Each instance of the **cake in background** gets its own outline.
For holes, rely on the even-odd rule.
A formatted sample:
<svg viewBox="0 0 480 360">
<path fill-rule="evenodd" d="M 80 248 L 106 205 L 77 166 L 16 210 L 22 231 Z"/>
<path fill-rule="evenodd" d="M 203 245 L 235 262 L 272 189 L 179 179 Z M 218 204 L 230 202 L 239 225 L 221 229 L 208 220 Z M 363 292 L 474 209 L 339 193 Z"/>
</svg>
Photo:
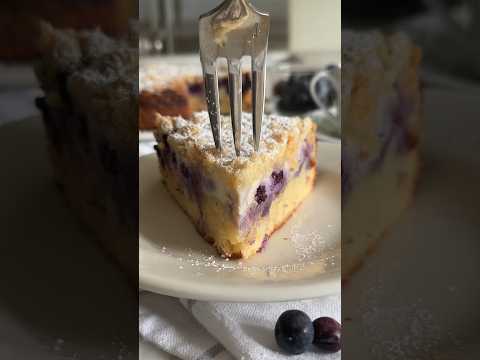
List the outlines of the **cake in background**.
<svg viewBox="0 0 480 360">
<path fill-rule="evenodd" d="M 0 5 L 0 52 L 0 59 L 10 61 L 30 60 L 41 54 L 42 48 L 36 37 L 40 34 L 40 20 L 46 21 L 58 28 L 89 29 L 98 28 L 112 36 L 122 36 L 128 32 L 128 22 L 130 18 L 136 17 L 138 10 L 136 1 L 126 0 L 91 0 L 87 1 L 77 0 L 39 0 L 35 1 L 21 0 L 1 0 Z"/>
<path fill-rule="evenodd" d="M 194 112 L 203 111 L 207 109 L 203 76 L 200 67 L 188 66 L 179 66 L 157 63 L 159 64 L 141 66 L 139 75 L 140 87 L 139 104 L 140 108 L 139 129 L 144 131 L 156 129 L 156 114 L 168 116 L 181 116 L 185 118 L 191 118 Z M 242 89 L 243 96 L 242 103 L 244 112 L 252 112 L 252 85 L 250 72 L 243 72 Z M 228 114 L 230 110 L 228 91 L 228 75 L 219 75 L 219 85 L 220 109 L 222 114 Z"/>
<path fill-rule="evenodd" d="M 409 204 L 412 198 L 419 169 L 419 140 L 422 112 L 422 105 L 419 78 L 420 50 L 412 44 L 408 38 L 400 34 L 385 36 L 377 32 L 359 33 L 342 31 L 342 111 L 343 115 L 342 137 L 342 275 L 345 279 L 355 270 L 369 250 L 390 228 Z"/>
<path fill-rule="evenodd" d="M 65 195 L 71 207 L 85 224 L 92 230 L 104 248 L 134 277 L 138 271 L 138 259 L 130 254 L 138 252 L 138 204 L 138 38 L 135 33 L 122 40 L 114 40 L 97 31 L 56 30 L 44 22 L 41 26 L 44 53 L 34 68 L 45 95 L 37 100 L 37 105 L 42 112 L 48 143 L 48 148 L 56 182 Z"/>
</svg>

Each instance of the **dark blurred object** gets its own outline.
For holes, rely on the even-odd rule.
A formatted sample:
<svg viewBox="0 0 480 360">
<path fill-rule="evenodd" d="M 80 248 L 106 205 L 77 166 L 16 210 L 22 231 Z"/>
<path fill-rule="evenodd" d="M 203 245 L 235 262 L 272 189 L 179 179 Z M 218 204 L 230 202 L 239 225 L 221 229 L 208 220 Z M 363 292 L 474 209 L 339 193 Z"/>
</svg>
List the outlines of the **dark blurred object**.
<svg viewBox="0 0 480 360">
<path fill-rule="evenodd" d="M 477 42 L 480 37 L 480 0 L 400 0 L 384 1 L 368 0 L 364 1 L 344 0 L 342 4 L 342 27 L 352 29 L 376 29 L 388 32 L 402 31 L 407 33 L 422 50 L 424 57 L 424 65 L 436 72 L 460 78 L 472 82 L 480 82 L 480 48 Z"/>
<path fill-rule="evenodd" d="M 424 0 L 430 9 L 428 13 L 411 18 L 399 23 L 397 27 L 409 33 L 418 45 L 422 47 L 426 64 L 437 71 L 463 78 L 469 81 L 480 81 L 480 49 L 478 40 L 480 36 L 480 0 L 469 0 L 457 1 L 453 4 L 444 1 L 434 0 Z"/>
<path fill-rule="evenodd" d="M 394 20 L 403 17 L 408 16 L 425 11 L 426 7 L 423 0 L 392 0 L 388 1 L 368 0 L 359 1 L 357 0 L 342 0 L 342 23 L 345 24 L 346 22 L 348 27 L 371 24 L 372 22 L 381 23 Z"/>
<path fill-rule="evenodd" d="M 342 0 L 342 24 L 349 28 L 356 27 L 387 26 L 398 20 L 427 12 L 429 8 L 429 1 L 437 2 L 448 8 L 456 6 L 462 2 L 462 0 L 394 0 L 387 1 L 369 0 L 358 1 L 357 0 Z"/>
<path fill-rule="evenodd" d="M 334 106 L 337 99 L 337 93 L 335 89 L 335 85 L 333 84 L 331 79 L 324 77 L 322 77 L 314 83 L 314 90 L 317 95 L 318 100 L 328 109 Z M 334 66 L 328 66 L 326 70 L 330 71 L 336 67 Z"/>
<path fill-rule="evenodd" d="M 128 29 L 128 20 L 133 17 L 137 17 L 138 11 L 138 0 L 132 0 L 22 0 L 1 0 L 0 5 L 0 26 L 2 30 L 0 34 L 0 60 L 14 61 L 19 60 L 29 60 L 35 57 L 39 52 L 37 35 L 39 20 L 46 20 L 58 28 L 65 28 L 84 29 L 99 28 L 110 35 L 117 36 L 125 34 Z"/>
<path fill-rule="evenodd" d="M 313 110 L 317 108 L 317 106 L 310 93 L 310 84 L 315 73 L 311 72 L 312 73 L 297 73 L 291 74 L 289 78 L 285 81 L 281 81 L 274 86 L 274 95 L 279 97 L 278 109 L 285 112 L 305 112 Z"/>
<path fill-rule="evenodd" d="M 312 81 L 317 72 L 307 72 L 305 73 L 292 73 L 288 79 L 278 82 L 273 89 L 274 95 L 279 97 L 278 108 L 281 111 L 291 113 L 301 113 L 318 109 L 318 106 L 312 97 L 310 89 Z M 316 83 L 315 90 L 319 98 L 326 107 L 332 107 L 336 99 L 336 94 L 331 82 L 325 78 L 320 80 Z"/>
</svg>

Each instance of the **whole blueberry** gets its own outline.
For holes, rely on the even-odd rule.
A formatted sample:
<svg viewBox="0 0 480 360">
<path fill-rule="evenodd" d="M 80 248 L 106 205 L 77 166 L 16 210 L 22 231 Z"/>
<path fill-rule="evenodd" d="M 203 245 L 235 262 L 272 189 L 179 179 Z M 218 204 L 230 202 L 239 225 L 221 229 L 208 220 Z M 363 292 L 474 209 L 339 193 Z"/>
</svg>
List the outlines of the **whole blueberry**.
<svg viewBox="0 0 480 360">
<path fill-rule="evenodd" d="M 273 172 L 271 175 L 271 176 L 273 180 L 273 184 L 276 185 L 277 185 L 283 181 L 284 175 L 283 171 L 279 171 L 277 172 Z"/>
<path fill-rule="evenodd" d="M 341 325 L 335 320 L 331 318 L 327 317 L 320 317 L 313 322 L 314 330 L 315 334 L 313 343 L 322 350 L 329 352 L 338 352 L 341 348 Z"/>
<path fill-rule="evenodd" d="M 264 185 L 260 185 L 257 189 L 255 196 L 255 199 L 258 205 L 264 202 L 267 198 L 266 189 Z"/>
<path fill-rule="evenodd" d="M 312 322 L 308 315 L 301 311 L 297 310 L 288 310 L 281 315 L 277 321 L 275 328 L 275 336 L 277 343 L 282 350 L 289 354 L 303 354 L 311 345 L 314 338 L 314 330 Z"/>
</svg>

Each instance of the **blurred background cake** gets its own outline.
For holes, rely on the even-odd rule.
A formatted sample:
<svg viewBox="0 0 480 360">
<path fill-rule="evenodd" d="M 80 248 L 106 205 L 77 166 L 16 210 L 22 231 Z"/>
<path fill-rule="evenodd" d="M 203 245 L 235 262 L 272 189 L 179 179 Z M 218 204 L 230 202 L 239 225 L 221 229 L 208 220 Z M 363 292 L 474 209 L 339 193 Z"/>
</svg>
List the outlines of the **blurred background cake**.
<svg viewBox="0 0 480 360">
<path fill-rule="evenodd" d="M 419 145 L 422 114 L 419 72 L 421 53 L 405 36 L 400 34 L 385 36 L 377 32 L 358 33 L 354 32 L 343 32 L 342 55 L 342 90 L 343 104 L 342 147 L 342 268 L 343 276 L 347 277 L 363 260 L 369 249 L 387 232 L 411 202 L 419 169 Z"/>
<path fill-rule="evenodd" d="M 0 25 L 2 29 L 0 36 L 0 59 L 12 61 L 29 60 L 40 54 L 41 49 L 37 40 L 39 33 L 39 20 L 47 21 L 58 28 L 88 29 L 99 28 L 113 36 L 120 36 L 128 33 L 128 20 L 138 13 L 137 2 L 129 0 L 90 0 L 86 1 L 78 0 L 40 0 L 36 1 L 18 0 L 5 0 L 0 3 Z"/>
<path fill-rule="evenodd" d="M 168 116 L 181 116 L 188 119 L 192 117 L 193 113 L 207 110 L 204 82 L 201 68 L 197 66 L 182 66 L 159 63 L 141 66 L 139 70 L 139 85 L 140 93 L 139 104 L 140 108 L 139 123 L 139 130 L 154 130 L 156 126 L 156 114 Z M 219 76 L 220 110 L 222 114 L 228 114 L 230 110 L 228 91 L 228 77 L 225 72 Z M 242 81 L 242 92 L 243 96 L 242 103 L 244 111 L 251 112 L 252 108 L 251 73 L 245 70 Z"/>
</svg>

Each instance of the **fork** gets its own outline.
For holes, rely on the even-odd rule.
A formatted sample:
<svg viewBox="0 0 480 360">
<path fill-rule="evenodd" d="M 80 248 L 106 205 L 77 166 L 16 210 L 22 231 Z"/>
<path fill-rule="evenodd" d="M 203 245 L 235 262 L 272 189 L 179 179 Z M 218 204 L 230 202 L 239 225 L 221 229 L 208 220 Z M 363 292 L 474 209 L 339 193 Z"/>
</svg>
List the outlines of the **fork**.
<svg viewBox="0 0 480 360">
<path fill-rule="evenodd" d="M 253 101 L 253 113 L 252 120 L 254 148 L 257 152 L 259 147 L 265 100 L 266 64 L 266 59 L 270 26 L 270 18 L 268 14 L 261 13 L 253 7 L 249 0 L 226 0 L 216 8 L 201 16 L 199 22 L 199 36 L 200 54 L 205 84 L 205 91 L 209 116 L 215 145 L 217 149 L 222 150 L 222 139 L 218 84 L 217 59 L 226 57 L 228 66 L 228 83 L 230 103 L 230 111 L 235 151 L 236 155 L 240 157 L 241 147 L 242 93 L 242 72 L 241 59 L 245 56 L 251 56 Z"/>
</svg>

